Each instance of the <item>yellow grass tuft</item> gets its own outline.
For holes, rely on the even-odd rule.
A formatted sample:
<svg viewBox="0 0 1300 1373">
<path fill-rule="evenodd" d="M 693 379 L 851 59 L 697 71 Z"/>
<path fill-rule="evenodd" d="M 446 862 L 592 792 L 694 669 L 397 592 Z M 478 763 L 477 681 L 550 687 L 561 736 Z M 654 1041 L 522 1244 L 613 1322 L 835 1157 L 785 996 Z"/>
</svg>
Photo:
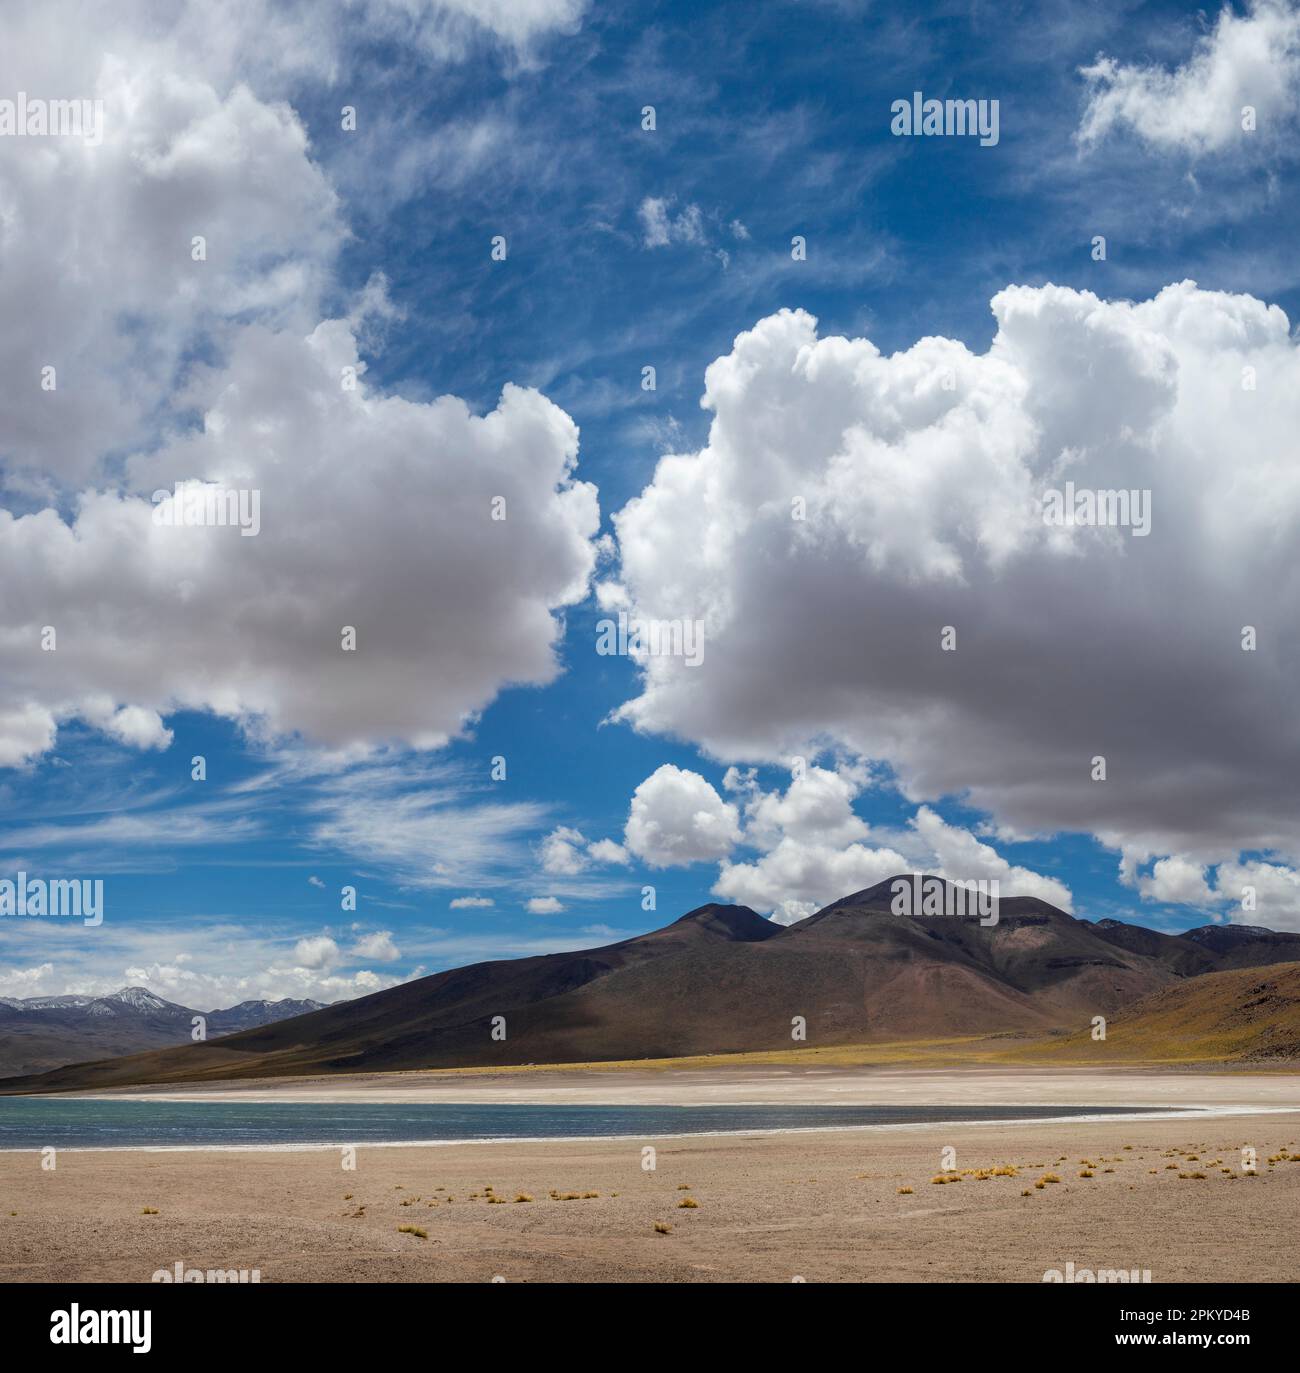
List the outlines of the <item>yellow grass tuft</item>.
<svg viewBox="0 0 1300 1373">
<path fill-rule="evenodd" d="M 698 1202 L 691 1198 L 685 1198 L 678 1202 L 679 1209 L 698 1209 Z"/>
<path fill-rule="evenodd" d="M 653 1227 L 655 1233 L 665 1235 L 672 1233 L 672 1226 L 662 1221 L 655 1221 Z"/>
<path fill-rule="evenodd" d="M 398 1233 L 410 1234 L 420 1239 L 427 1239 L 427 1231 L 414 1225 L 406 1224 L 397 1227 Z"/>
</svg>

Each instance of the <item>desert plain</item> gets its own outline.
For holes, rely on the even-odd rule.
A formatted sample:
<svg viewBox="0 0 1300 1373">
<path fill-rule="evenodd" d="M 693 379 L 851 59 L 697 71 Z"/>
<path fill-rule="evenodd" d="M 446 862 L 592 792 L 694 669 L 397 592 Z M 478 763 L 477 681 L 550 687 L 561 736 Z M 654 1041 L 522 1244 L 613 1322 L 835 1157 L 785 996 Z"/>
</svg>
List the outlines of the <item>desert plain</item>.
<svg viewBox="0 0 1300 1373">
<path fill-rule="evenodd" d="M 148 1280 L 160 1269 L 258 1270 L 260 1282 L 1033 1282 L 1064 1268 L 1150 1271 L 1152 1282 L 1287 1282 L 1295 1279 L 1295 1234 L 1300 1212 L 1300 1076 L 1289 1072 L 1116 1071 L 753 1066 L 401 1074 L 203 1087 L 197 1095 L 286 1100 L 884 1103 L 1123 1105 L 1206 1108 L 1178 1118 L 1143 1116 L 1014 1124 L 930 1125 L 626 1139 L 357 1147 L 355 1171 L 343 1169 L 341 1149 L 61 1150 L 56 1171 L 44 1171 L 35 1152 L 0 1153 L 0 1279 L 11 1282 Z M 1255 1150 L 1256 1171 L 1245 1169 L 1243 1149 Z"/>
</svg>

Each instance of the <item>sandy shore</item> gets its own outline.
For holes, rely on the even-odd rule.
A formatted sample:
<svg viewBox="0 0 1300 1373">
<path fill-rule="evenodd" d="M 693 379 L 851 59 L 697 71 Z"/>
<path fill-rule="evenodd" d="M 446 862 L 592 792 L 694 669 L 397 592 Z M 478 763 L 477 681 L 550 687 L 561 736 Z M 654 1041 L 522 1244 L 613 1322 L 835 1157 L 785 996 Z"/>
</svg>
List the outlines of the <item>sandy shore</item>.
<svg viewBox="0 0 1300 1373">
<path fill-rule="evenodd" d="M 1041 1281 L 1045 1271 L 1065 1267 L 1150 1269 L 1153 1281 L 1294 1282 L 1295 1217 L 1300 1213 L 1300 1161 L 1266 1161 L 1281 1152 L 1300 1154 L 1300 1111 L 1180 1120 L 841 1131 L 793 1135 L 702 1137 L 658 1142 L 655 1170 L 645 1171 L 640 1141 L 358 1149 L 356 1171 L 343 1171 L 338 1152 L 63 1152 L 55 1172 L 42 1172 L 37 1154 L 0 1154 L 0 1278 L 10 1281 L 147 1281 L 158 1268 L 259 1269 L 262 1281 L 781 1281 Z M 957 1170 L 1012 1165 L 1018 1173 L 936 1186 L 944 1146 L 955 1148 Z M 1242 1145 L 1258 1150 L 1258 1175 L 1241 1176 Z M 1212 1088 L 1200 1083 L 1182 1102 L 1208 1098 Z M 427 1239 L 398 1231 L 403 1224 L 426 1231 Z M 1048 1172 L 1061 1182 L 1034 1186 Z M 506 1204 L 488 1202 L 488 1185 Z"/>
<path fill-rule="evenodd" d="M 993 1067 L 947 1069 L 757 1066 L 705 1068 L 597 1068 L 393 1073 L 252 1081 L 150 1090 L 126 1089 L 97 1095 L 153 1100 L 364 1102 L 494 1102 L 526 1104 L 690 1105 L 694 1104 L 989 1105 L 1104 1105 L 1300 1107 L 1300 1074 L 1289 1072 L 1201 1072 L 1189 1070 Z"/>
</svg>

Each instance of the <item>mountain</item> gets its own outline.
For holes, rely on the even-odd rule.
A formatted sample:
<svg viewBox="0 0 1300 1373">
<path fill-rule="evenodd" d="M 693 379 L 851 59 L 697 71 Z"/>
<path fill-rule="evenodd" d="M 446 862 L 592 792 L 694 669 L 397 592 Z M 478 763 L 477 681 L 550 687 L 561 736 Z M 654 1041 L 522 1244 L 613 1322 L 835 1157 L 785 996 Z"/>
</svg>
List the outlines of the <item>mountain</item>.
<svg viewBox="0 0 1300 1373">
<path fill-rule="evenodd" d="M 972 917 L 893 913 L 895 878 L 842 899 L 793 926 L 778 926 L 745 907 L 704 905 L 659 930 L 599 948 L 462 967 L 214 1040 L 56 1069 L 43 1075 L 0 1082 L 0 1092 L 320 1073 L 651 1058 L 1012 1032 L 1042 1035 L 1087 1027 L 1095 1015 L 1113 1017 L 1136 1002 L 1255 956 L 1265 965 L 1290 951 L 1300 961 L 1300 936 L 1228 931 L 1171 936 L 1114 921 L 1081 921 L 1037 898 L 1003 899 L 996 924 L 985 927 Z M 931 879 L 946 900 L 957 892 L 951 885 Z M 807 1040 L 791 1037 L 802 1017 Z"/>
<path fill-rule="evenodd" d="M 1244 925 L 1207 925 L 1189 931 L 1177 937 L 1214 956 L 1220 968 L 1254 967 L 1300 960 L 1300 934 L 1273 931 L 1263 927 Z"/>
<path fill-rule="evenodd" d="M 1066 1036 L 1026 1051 L 1025 1059 L 1064 1059 L 1073 1061 L 1230 1062 L 1261 1065 L 1300 1058 L 1300 962 L 1257 968 L 1234 968 L 1188 979 L 1134 1003 L 1108 1022 L 1105 1042 L 1095 1042 L 1087 1032 Z"/>
<path fill-rule="evenodd" d="M 168 1001 L 137 985 L 104 996 L 74 995 L 0 1000 L 0 1074 L 38 1073 L 93 1056 L 132 1054 L 189 1042 L 195 1016 L 204 1015 L 208 1037 L 226 1035 L 321 1009 L 323 1003 L 308 1000 L 248 1001 L 228 1009 L 202 1013 Z"/>
</svg>

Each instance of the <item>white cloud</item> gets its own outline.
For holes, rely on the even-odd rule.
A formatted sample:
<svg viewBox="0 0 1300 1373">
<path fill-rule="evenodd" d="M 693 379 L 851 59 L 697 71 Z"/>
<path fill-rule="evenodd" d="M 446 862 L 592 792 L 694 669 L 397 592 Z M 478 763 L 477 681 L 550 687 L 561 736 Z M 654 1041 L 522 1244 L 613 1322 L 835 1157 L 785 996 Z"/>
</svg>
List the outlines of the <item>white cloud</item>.
<svg viewBox="0 0 1300 1373">
<path fill-rule="evenodd" d="M 814 841 L 831 846 L 841 846 L 866 837 L 869 828 L 853 810 L 852 803 L 862 788 L 862 777 L 850 771 L 838 772 L 814 766 L 794 776 L 784 794 L 755 792 L 745 808 L 747 842 L 762 847 L 782 836 Z"/>
<path fill-rule="evenodd" d="M 333 185 L 313 159 L 302 121 L 282 97 L 302 81 L 334 80 L 359 40 L 404 41 L 427 56 L 453 57 L 467 35 L 490 32 L 515 49 L 578 21 L 580 0 L 370 0 L 351 7 L 347 32 L 310 5 L 249 2 L 221 16 L 196 3 L 169 11 L 126 0 L 107 17 L 58 2 L 10 15 L 0 59 L 0 90 L 54 91 L 104 100 L 104 139 L 93 148 L 74 138 L 0 139 L 0 314 L 25 323 L 0 339 L 0 367 L 9 376 L 0 462 L 29 515 L 0 510 L 0 580 L 12 591 L 0 612 L 0 648 L 11 667 L 0 690 L 0 766 L 18 766 L 50 749 L 58 723 L 80 718 L 134 748 L 164 748 L 171 740 L 162 717 L 186 707 L 336 744 L 402 740 L 423 748 L 455 734 L 508 683 L 544 684 L 556 675 L 557 612 L 585 596 L 599 518 L 593 486 L 573 480 L 578 432 L 569 417 L 534 392 L 507 387 L 494 411 L 479 417 L 453 397 L 414 403 L 368 387 L 358 346 L 373 319 L 394 316 L 377 278 L 340 320 L 321 319 L 347 229 Z M 258 492 L 262 532 L 155 526 L 151 493 L 194 478 Z M 57 653 L 40 652 L 43 625 L 58 629 Z M 341 651 L 343 625 L 357 627 L 357 655 Z M 57 390 L 42 390 L 40 368 L 56 367 Z M 493 498 L 505 499 L 507 520 L 491 520 Z M 68 233 L 68 212 L 94 231 Z M 193 259 L 194 235 L 206 240 L 206 259 Z"/>
<path fill-rule="evenodd" d="M 589 865 L 589 860 L 583 851 L 587 842 L 580 832 L 570 827 L 560 826 L 545 837 L 541 845 L 541 858 L 543 870 L 555 875 L 575 875 L 585 870 Z"/>
<path fill-rule="evenodd" d="M 963 828 L 946 823 L 933 809 L 922 805 L 910 823 L 934 855 L 926 869 L 953 881 L 965 883 L 984 880 L 998 880 L 1001 897 L 1037 897 L 1071 914 L 1073 908 L 1072 893 L 1064 883 L 1010 863 L 988 845 Z"/>
<path fill-rule="evenodd" d="M 91 942 L 57 921 L 0 922 L 0 964 L 23 965 L 7 974 L 0 969 L 0 995 L 106 994 L 130 984 L 146 985 L 158 995 L 204 1012 L 252 999 L 310 998 L 326 1002 L 354 997 L 423 975 L 423 967 L 404 974 L 382 975 L 367 969 L 341 971 L 328 946 L 328 936 L 309 936 L 300 941 L 285 933 L 207 920 L 155 923 L 105 922 Z M 327 943 L 300 951 L 296 946 L 324 938 Z"/>
<path fill-rule="evenodd" d="M 375 931 L 358 938 L 355 944 L 348 954 L 350 960 L 372 960 L 380 962 L 395 961 L 401 957 L 401 953 L 393 940 L 392 931 Z"/>
<path fill-rule="evenodd" d="M 495 903 L 494 899 L 475 896 L 453 898 L 449 904 L 450 909 L 486 909 L 494 907 Z"/>
<path fill-rule="evenodd" d="M 1006 288 L 992 301 L 998 331 L 985 354 L 934 336 L 887 357 L 865 339 L 819 338 L 811 316 L 786 310 L 763 320 L 707 369 L 704 405 L 714 413 L 706 447 L 661 459 L 652 482 L 615 516 L 623 592 L 634 616 L 703 618 L 709 650 L 696 668 L 664 656 L 640 662 L 641 692 L 618 713 L 642 731 L 693 741 L 724 762 L 776 762 L 833 748 L 890 766 L 906 799 L 918 804 L 958 795 L 1007 833 L 1093 832 L 1105 845 L 1212 864 L 1255 849 L 1300 858 L 1300 731 L 1289 686 L 1300 673 L 1300 613 L 1290 587 L 1300 551 L 1300 355 L 1281 309 L 1183 282 L 1142 303 L 1112 302 L 1058 286 Z M 1069 479 L 1080 488 L 1149 490 L 1152 530 L 1047 526 L 1033 502 Z M 1258 628 L 1257 650 L 1242 652 L 1242 625 Z M 1107 757 L 1107 781 L 1092 781 L 1093 756 Z M 942 651 L 944 626 L 956 628 L 956 652 Z"/>
<path fill-rule="evenodd" d="M 314 887 L 323 889 L 326 885 L 324 881 L 317 876 L 312 875 L 307 878 L 310 885 Z"/>
<path fill-rule="evenodd" d="M 333 188 L 310 159 L 303 125 L 287 104 L 262 102 L 248 87 L 227 80 L 200 45 L 179 46 L 154 24 L 124 22 L 96 31 L 94 17 L 72 5 L 54 4 L 7 16 L 0 85 L 10 99 L 21 88 L 103 101 L 103 140 L 96 148 L 67 137 L 41 140 L 38 156 L 26 138 L 0 138 L 0 221 L 6 225 L 0 262 L 0 314 L 25 323 L 0 339 L 0 365 L 15 382 L 6 389 L 4 458 L 72 481 L 89 475 L 106 451 L 144 438 L 155 409 L 181 377 L 183 354 L 239 319 L 309 323 L 344 233 Z M 54 365 L 57 390 L 42 390 L 39 368 Z M 205 262 L 192 259 L 195 234 L 209 244 Z M 84 232 L 59 227 L 73 213 Z"/>
<path fill-rule="evenodd" d="M 746 905 L 763 914 L 771 913 L 782 925 L 796 922 L 835 900 L 912 869 L 912 865 L 894 849 L 853 843 L 840 847 L 784 836 L 767 852 L 751 862 L 723 863 L 712 894 L 733 903 Z"/>
<path fill-rule="evenodd" d="M 53 715 L 48 709 L 29 701 L 21 704 L 8 706 L 0 702 L 0 767 L 19 767 L 33 757 L 41 755 L 53 747 L 57 731 L 57 725 Z"/>
<path fill-rule="evenodd" d="M 0 995 L 11 998 L 19 999 L 50 994 L 45 990 L 54 972 L 53 964 L 48 962 L 26 968 L 0 968 Z"/>
<path fill-rule="evenodd" d="M 82 718 L 119 742 L 139 750 L 162 750 L 170 746 L 174 733 L 165 727 L 157 712 L 137 706 L 124 706 L 114 711 L 111 701 L 91 701 L 82 704 Z"/>
<path fill-rule="evenodd" d="M 650 248 L 668 246 L 673 243 L 703 244 L 705 240 L 702 212 L 696 204 L 689 204 L 677 213 L 673 214 L 674 198 L 645 197 L 639 206 L 638 213 L 642 228 L 644 246 Z"/>
<path fill-rule="evenodd" d="M 589 856 L 593 861 L 601 864 L 626 866 L 631 862 L 630 856 L 625 848 L 614 840 L 606 838 L 594 842 L 589 845 L 587 851 Z"/>
<path fill-rule="evenodd" d="M 1226 863 L 1219 866 L 1216 873 L 1216 896 L 1234 903 L 1228 914 L 1232 922 L 1300 932 L 1300 872 L 1288 866 L 1252 860 L 1244 863 Z M 1253 898 L 1250 910 L 1244 907 L 1247 898 Z"/>
<path fill-rule="evenodd" d="M 1235 146 L 1244 150 L 1252 139 L 1274 146 L 1292 130 L 1300 96 L 1300 9 L 1290 0 L 1256 0 L 1242 17 L 1225 4 L 1212 31 L 1200 38 L 1186 63 L 1172 71 L 1160 67 L 1123 64 L 1105 56 L 1081 72 L 1091 89 L 1078 137 L 1084 145 L 1099 141 L 1118 128 L 1126 128 L 1153 148 L 1201 154 Z M 1257 112 L 1257 129 L 1243 132 L 1243 109 L 1248 105 Z"/>
<path fill-rule="evenodd" d="M 133 464 L 138 487 L 151 491 L 195 474 L 261 493 L 262 533 L 250 539 L 229 528 L 166 528 L 154 524 L 148 498 L 87 493 L 71 524 L 51 510 L 15 519 L 0 510 L 0 578 L 15 591 L 5 599 L 0 628 L 8 665 L 0 708 L 19 725 L 0 745 L 9 756 L 48 737 L 36 707 L 62 719 L 101 715 L 103 698 L 132 706 L 132 736 L 157 744 L 141 722 L 178 708 L 205 709 L 341 746 L 399 739 L 426 748 L 451 736 L 507 682 L 546 683 L 556 675 L 557 610 L 585 596 L 598 517 L 594 487 L 571 479 L 578 436 L 571 420 L 539 394 L 507 386 L 496 410 L 481 419 L 449 396 L 427 405 L 339 387 L 340 369 L 358 362 L 351 330 L 336 321 L 300 339 L 246 329 L 203 432 Z M 58 653 L 41 652 L 41 626 L 58 626 Z M 344 626 L 356 629 L 356 652 L 342 649 Z M 492 520 L 492 501 L 505 499 L 507 520 Z"/>
<path fill-rule="evenodd" d="M 526 837 L 547 819 L 547 807 L 536 803 L 483 801 L 483 791 L 459 767 L 397 754 L 342 768 L 319 779 L 314 797 L 305 803 L 314 820 L 310 838 L 315 844 L 347 853 L 359 861 L 380 866 L 405 885 L 416 888 L 463 887 L 517 870 L 526 857 Z M 286 776 L 291 779 L 299 774 L 291 760 Z"/>
<path fill-rule="evenodd" d="M 546 897 L 535 897 L 528 900 L 526 906 L 528 913 L 536 915 L 548 915 L 560 913 L 566 908 L 556 897 L 548 896 Z"/>
<path fill-rule="evenodd" d="M 296 942 L 293 953 L 294 958 L 299 965 L 310 970 L 319 970 L 331 967 L 340 961 L 341 953 L 336 942 L 330 936 L 323 935 L 303 938 Z"/>
<path fill-rule="evenodd" d="M 575 876 L 589 870 L 594 864 L 607 865 L 627 865 L 630 861 L 627 851 L 614 840 L 606 839 L 589 842 L 581 832 L 571 827 L 559 826 L 543 839 L 540 848 L 543 871 L 558 876 Z"/>
<path fill-rule="evenodd" d="M 664 764 L 638 786 L 633 796 L 625 832 L 626 850 L 655 867 L 675 867 L 724 858 L 740 839 L 739 817 L 735 805 L 724 801 L 707 781 L 697 773 Z"/>
<path fill-rule="evenodd" d="M 751 775 L 729 769 L 730 788 L 746 793 L 744 845 L 762 851 L 753 860 L 724 862 L 712 890 L 719 897 L 749 906 L 783 924 L 794 923 L 830 903 L 903 872 L 927 871 L 961 882 L 998 878 L 1002 896 L 1037 896 L 1068 911 L 1072 910 L 1071 892 L 1061 883 L 1009 863 L 968 831 L 947 823 L 929 807 L 921 807 L 910 824 L 911 834 L 875 836 L 851 807 L 868 780 L 863 769 L 844 767 L 837 771 L 812 766 L 792 779 L 785 792 L 761 792 Z"/>
<path fill-rule="evenodd" d="M 1142 899 L 1159 902 L 1200 906 L 1215 904 L 1218 899 L 1207 884 L 1205 866 L 1190 861 L 1181 855 L 1173 855 L 1156 861 L 1152 873 L 1139 879 L 1138 886 Z"/>
</svg>

